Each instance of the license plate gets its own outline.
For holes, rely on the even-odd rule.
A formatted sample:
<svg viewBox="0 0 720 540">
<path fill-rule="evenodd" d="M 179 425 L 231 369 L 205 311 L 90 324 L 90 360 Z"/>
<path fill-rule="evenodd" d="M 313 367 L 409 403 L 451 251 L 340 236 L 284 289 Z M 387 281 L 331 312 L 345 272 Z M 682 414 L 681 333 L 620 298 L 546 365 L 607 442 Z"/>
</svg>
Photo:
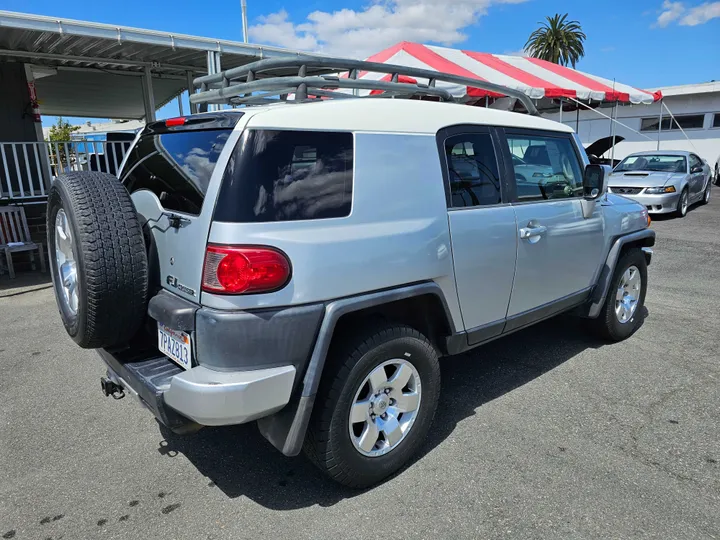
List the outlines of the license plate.
<svg viewBox="0 0 720 540">
<path fill-rule="evenodd" d="M 183 332 L 172 329 L 162 324 L 158 323 L 158 349 L 186 370 L 191 368 L 191 343 L 190 336 Z"/>
</svg>

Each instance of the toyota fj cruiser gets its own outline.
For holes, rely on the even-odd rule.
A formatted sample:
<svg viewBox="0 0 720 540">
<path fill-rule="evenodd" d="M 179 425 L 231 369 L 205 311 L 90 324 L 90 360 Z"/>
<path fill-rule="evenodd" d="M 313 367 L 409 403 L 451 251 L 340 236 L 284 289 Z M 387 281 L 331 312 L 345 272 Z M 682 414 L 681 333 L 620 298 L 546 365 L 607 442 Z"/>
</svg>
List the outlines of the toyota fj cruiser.
<svg viewBox="0 0 720 540">
<path fill-rule="evenodd" d="M 456 354 L 571 309 L 608 340 L 625 340 L 640 326 L 654 235 L 644 206 L 606 191 L 607 168 L 590 164 L 571 128 L 533 115 L 400 97 L 430 96 L 441 101 L 458 101 L 436 82 L 471 85 L 517 97 L 531 114 L 535 107 L 524 95 L 479 81 L 385 65 L 391 80 L 371 82 L 391 99 L 342 99 L 344 88 L 370 89 L 356 78 L 357 70 L 382 67 L 345 61 L 346 78 L 328 75 L 337 65 L 320 66 L 298 59 L 298 76 L 287 75 L 289 61 L 266 61 L 200 79 L 192 102 L 251 104 L 282 94 L 276 103 L 221 110 L 150 123 L 137 137 L 117 176 L 96 172 L 69 173 L 54 181 L 48 201 L 48 239 L 55 295 L 66 331 L 82 347 L 97 349 L 108 370 L 101 387 L 107 396 L 135 395 L 163 424 L 176 432 L 256 421 L 262 434 L 285 455 L 294 456 L 302 450 L 333 479 L 350 486 L 370 486 L 398 470 L 421 447 L 437 407 L 440 388 L 439 357 Z M 398 83 L 395 70 L 428 80 L 428 84 Z M 287 70 L 275 77 L 270 67 Z"/>
</svg>

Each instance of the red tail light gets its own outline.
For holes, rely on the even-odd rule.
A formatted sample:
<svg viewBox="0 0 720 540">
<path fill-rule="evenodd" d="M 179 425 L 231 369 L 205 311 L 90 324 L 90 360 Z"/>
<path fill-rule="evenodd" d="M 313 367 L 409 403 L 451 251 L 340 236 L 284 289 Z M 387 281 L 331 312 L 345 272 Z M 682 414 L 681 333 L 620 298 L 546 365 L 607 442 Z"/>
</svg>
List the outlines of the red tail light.
<svg viewBox="0 0 720 540">
<path fill-rule="evenodd" d="M 290 278 L 291 272 L 290 262 L 282 252 L 268 247 L 253 247 L 208 245 L 204 265 L 202 289 L 207 292 L 223 294 L 241 294 L 267 292 L 277 290 L 286 285 Z"/>
</svg>

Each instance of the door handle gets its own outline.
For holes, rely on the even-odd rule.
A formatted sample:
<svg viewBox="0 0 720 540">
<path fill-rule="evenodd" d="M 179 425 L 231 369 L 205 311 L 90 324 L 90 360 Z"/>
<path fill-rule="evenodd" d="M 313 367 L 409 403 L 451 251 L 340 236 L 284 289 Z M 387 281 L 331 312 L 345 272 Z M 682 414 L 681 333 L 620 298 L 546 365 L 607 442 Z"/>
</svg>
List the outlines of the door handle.
<svg viewBox="0 0 720 540">
<path fill-rule="evenodd" d="M 547 227 L 538 225 L 539 226 L 530 226 L 523 228 L 519 228 L 519 235 L 521 239 L 529 239 L 535 237 L 540 236 L 547 232 Z"/>
</svg>

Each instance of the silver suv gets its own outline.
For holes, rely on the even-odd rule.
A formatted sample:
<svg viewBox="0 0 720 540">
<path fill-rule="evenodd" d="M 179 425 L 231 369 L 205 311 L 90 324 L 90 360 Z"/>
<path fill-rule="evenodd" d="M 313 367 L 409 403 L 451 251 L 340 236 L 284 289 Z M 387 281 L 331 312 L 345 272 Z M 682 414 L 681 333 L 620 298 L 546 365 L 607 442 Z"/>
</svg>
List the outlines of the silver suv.
<svg viewBox="0 0 720 540">
<path fill-rule="evenodd" d="M 96 348 L 107 367 L 102 392 L 113 397 L 136 396 L 164 425 L 177 432 L 256 421 L 263 435 L 286 456 L 305 450 L 312 461 L 336 481 L 355 487 L 371 485 L 399 470 L 421 446 L 435 414 L 440 388 L 439 358 L 468 350 L 570 309 L 608 340 L 624 340 L 640 326 L 654 235 L 644 206 L 606 192 L 608 168 L 591 164 L 570 128 L 535 116 L 419 99 L 324 99 L 347 83 L 345 79 L 306 72 L 293 78 L 296 102 L 256 105 L 151 123 L 139 134 L 117 177 L 97 172 L 70 173 L 56 180 L 49 194 L 48 238 L 57 303 L 67 332 L 81 347 Z M 440 95 L 441 86 L 391 82 L 376 84 L 390 96 Z M 257 79 L 242 74 L 231 103 L 254 100 Z M 213 88 L 213 78 L 202 80 L 194 101 L 221 99 L 229 83 Z M 533 104 L 519 96 L 531 113 Z"/>
</svg>

